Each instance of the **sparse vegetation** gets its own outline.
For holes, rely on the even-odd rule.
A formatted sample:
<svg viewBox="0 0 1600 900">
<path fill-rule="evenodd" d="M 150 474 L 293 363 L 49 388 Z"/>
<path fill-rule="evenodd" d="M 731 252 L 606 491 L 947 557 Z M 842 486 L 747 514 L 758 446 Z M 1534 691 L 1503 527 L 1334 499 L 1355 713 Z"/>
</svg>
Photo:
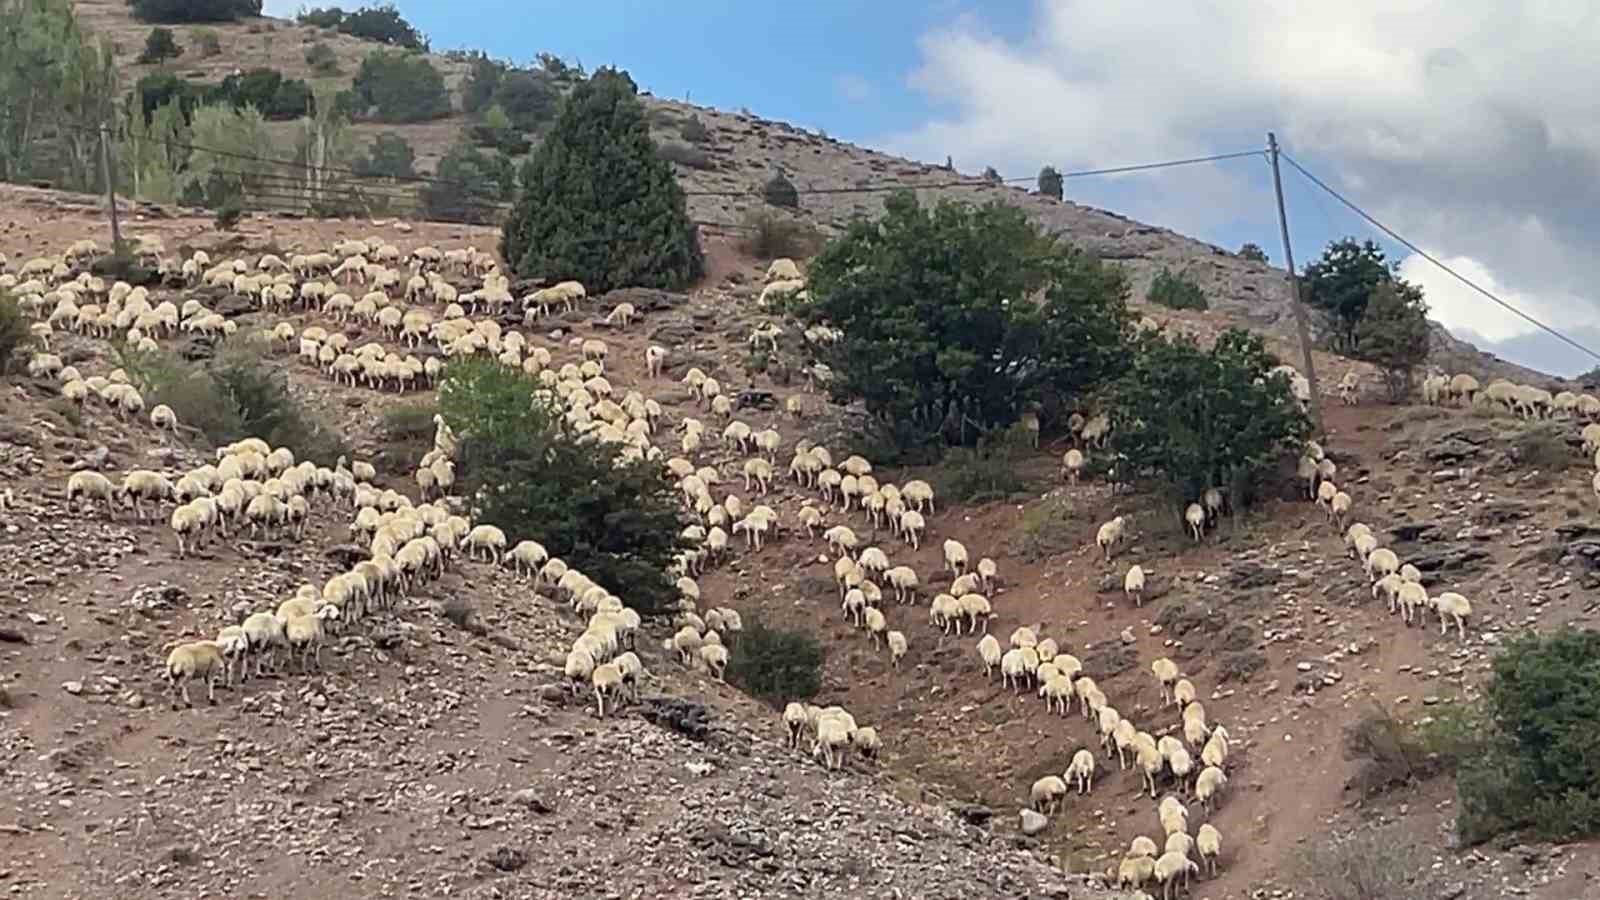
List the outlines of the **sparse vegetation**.
<svg viewBox="0 0 1600 900">
<path fill-rule="evenodd" d="M 33 341 L 28 321 L 19 308 L 15 298 L 7 291 L 0 289 L 0 375 L 9 374 L 25 364 L 24 358 Z"/>
<path fill-rule="evenodd" d="M 829 391 L 840 403 L 860 398 L 902 447 L 927 443 L 972 444 L 980 435 L 1010 426 L 1031 404 L 1063 401 L 1099 386 L 1126 364 L 1127 284 L 1119 272 L 1041 232 L 1018 208 L 997 203 L 978 206 L 948 201 L 924 208 L 908 190 L 891 196 L 880 220 L 857 219 L 812 261 L 809 274 L 810 302 L 789 302 L 788 311 L 808 324 L 826 320 L 845 334 L 838 342 L 812 349 L 836 374 Z M 1017 303 L 1014 299 L 1038 294 L 1043 302 Z"/>
<path fill-rule="evenodd" d="M 1243 259 L 1264 264 L 1268 263 L 1269 259 L 1267 253 L 1258 245 L 1252 242 L 1245 242 L 1237 252 L 1238 256 Z"/>
<path fill-rule="evenodd" d="M 985 180 L 995 184 L 1003 184 L 1003 179 L 999 172 L 992 166 L 987 166 L 983 171 L 982 176 Z"/>
<path fill-rule="evenodd" d="M 814 225 L 778 212 L 757 209 L 746 212 L 741 222 L 744 233 L 740 240 L 740 250 L 757 259 L 768 260 L 783 257 L 802 259 L 815 253 L 823 244 L 823 237 Z"/>
<path fill-rule="evenodd" d="M 603 68 L 573 90 L 558 120 L 521 172 L 522 190 L 502 232 L 501 254 L 513 271 L 526 278 L 578 279 L 594 294 L 624 286 L 680 289 L 700 277 L 704 267 L 698 236 L 688 217 L 684 195 L 669 164 L 657 154 L 634 82 L 623 72 Z"/>
<path fill-rule="evenodd" d="M 418 193 L 421 206 L 428 218 L 443 221 L 478 223 L 492 222 L 501 216 L 499 204 L 509 197 L 514 188 L 516 175 L 511 160 L 503 154 L 490 153 L 466 144 L 456 144 L 440 162 L 434 178 L 420 186 Z"/>
<path fill-rule="evenodd" d="M 1395 787 L 1410 784 L 1430 777 L 1439 771 L 1440 763 L 1428 750 L 1414 727 L 1397 719 L 1389 710 L 1381 706 L 1376 706 L 1344 729 L 1344 749 L 1347 757 L 1360 763 L 1351 785 L 1366 795 L 1374 795 Z"/>
<path fill-rule="evenodd" d="M 1268 378 L 1268 370 L 1277 362 L 1266 351 L 1260 335 L 1229 328 L 1209 350 L 1202 350 L 1191 340 L 1151 332 L 1140 335 L 1131 368 L 1114 386 L 1111 408 L 1117 411 L 1109 444 L 1110 461 L 1125 478 L 1155 482 L 1180 509 L 1210 487 L 1222 487 L 1235 510 L 1248 507 L 1263 476 L 1286 450 L 1297 446 L 1309 435 L 1310 425 L 1290 395 L 1285 377 L 1280 374 Z"/>
<path fill-rule="evenodd" d="M 698 148 L 687 144 L 672 142 L 667 142 L 659 146 L 658 151 L 662 158 L 685 167 L 698 170 L 709 170 L 715 168 L 714 163 L 709 154 Z"/>
<path fill-rule="evenodd" d="M 171 58 L 175 58 L 181 55 L 183 51 L 176 41 L 171 29 L 164 27 L 155 27 L 148 33 L 144 48 L 137 60 L 141 64 L 159 63 Z"/>
<path fill-rule="evenodd" d="M 306 49 L 304 54 L 306 62 L 316 74 L 326 76 L 339 74 L 338 58 L 334 50 L 327 43 L 319 41 Z"/>
<path fill-rule="evenodd" d="M 263 361 L 257 349 L 236 338 L 221 345 L 216 356 L 202 365 L 188 363 L 174 353 L 118 350 L 118 363 L 142 391 L 149 406 L 164 403 L 173 409 L 182 425 L 198 430 L 211 444 L 218 445 L 251 436 L 261 437 L 274 447 L 289 447 L 297 458 L 331 466 L 338 456 L 349 452 L 338 432 L 315 417 L 299 403 L 289 391 L 286 377 L 273 372 Z"/>
<path fill-rule="evenodd" d="M 1176 310 L 1208 310 L 1208 303 L 1204 294 L 1200 287 L 1181 273 L 1175 275 L 1168 269 L 1164 267 L 1155 277 L 1147 293 L 1147 299 L 1151 302 Z"/>
<path fill-rule="evenodd" d="M 1082 523 L 1073 520 L 1070 500 L 1063 496 L 1056 496 L 1026 507 L 1016 534 L 1011 543 L 1011 552 L 1028 562 L 1039 562 L 1066 552 L 1083 543 Z"/>
<path fill-rule="evenodd" d="M 192 32 L 192 36 L 195 43 L 197 54 L 203 59 L 214 57 L 221 53 L 221 46 L 220 37 L 214 29 L 208 28 L 200 28 Z"/>
<path fill-rule="evenodd" d="M 728 681 L 747 693 L 780 708 L 787 702 L 811 698 L 820 690 L 825 651 L 821 642 L 809 632 L 769 627 L 749 617 L 737 641 L 733 644 L 726 674 Z"/>
<path fill-rule="evenodd" d="M 432 417 L 439 411 L 433 404 L 407 403 L 389 407 L 383 412 L 381 430 L 383 444 L 377 458 L 385 470 L 399 472 L 414 472 L 422 457 L 432 448 L 436 426 Z"/>
<path fill-rule="evenodd" d="M 439 391 L 439 410 L 461 439 L 458 451 L 458 483 L 464 496 L 481 497 L 477 521 L 501 527 L 513 540 L 531 539 L 617 593 L 644 616 L 674 609 L 678 593 L 666 571 L 680 547 L 681 509 L 664 467 L 655 461 L 620 459 L 617 445 L 579 439 L 567 427 L 563 418 L 534 399 L 539 382 L 521 371 L 504 368 L 491 359 L 466 359 L 449 363 Z"/>
<path fill-rule="evenodd" d="M 709 130 L 698 115 L 692 115 L 679 124 L 679 133 L 682 138 L 692 144 L 702 144 L 708 142 L 710 138 Z"/>
<path fill-rule="evenodd" d="M 411 145 L 401 136 L 393 132 L 383 132 L 376 136 L 365 154 L 357 156 L 353 161 L 352 168 L 358 176 L 403 180 L 415 177 L 415 153 Z"/>
<path fill-rule="evenodd" d="M 426 121 L 448 115 L 452 109 L 442 74 L 423 56 L 401 50 L 379 50 L 371 53 L 363 60 L 352 85 L 356 103 L 359 109 L 380 121 L 401 123 Z"/>
<path fill-rule="evenodd" d="M 285 78 L 277 69 L 261 67 L 226 77 L 216 88 L 208 92 L 208 102 L 227 103 L 237 108 L 249 106 L 259 111 L 264 118 L 270 121 L 281 121 L 295 119 L 307 115 L 311 107 L 312 93 L 308 84 L 302 80 Z"/>
<path fill-rule="evenodd" d="M 168 24 L 203 22 L 231 22 L 246 17 L 260 16 L 262 12 L 262 0 L 128 0 L 128 4 L 135 18 L 145 22 Z"/>
<path fill-rule="evenodd" d="M 798 191 L 792 182 L 781 172 L 776 172 L 765 183 L 763 187 L 763 196 L 767 204 L 777 207 L 791 209 L 798 209 L 800 205 Z"/>
<path fill-rule="evenodd" d="M 1045 165 L 1039 172 L 1036 183 L 1036 192 L 1041 195 L 1051 197 L 1058 200 L 1062 200 L 1064 196 L 1064 183 L 1061 176 L 1053 166 Z"/>
<path fill-rule="evenodd" d="M 214 216 L 214 223 L 219 230 L 225 232 L 231 232 L 236 228 L 243 216 L 242 200 L 236 196 L 227 199 L 217 206 Z"/>
<path fill-rule="evenodd" d="M 1567 439 L 1571 429 L 1562 423 L 1542 422 L 1533 422 L 1518 426 L 1511 439 L 1511 460 L 1520 469 L 1537 470 L 1546 475 L 1560 474 L 1577 462 Z"/>
<path fill-rule="evenodd" d="M 1356 343 L 1359 348 L 1359 357 L 1377 365 L 1383 370 L 1386 385 L 1392 402 L 1400 402 L 1411 396 L 1414 373 L 1427 361 L 1430 343 L 1427 305 L 1423 299 L 1421 289 L 1402 281 L 1383 281 L 1373 288 L 1356 330 Z"/>
<path fill-rule="evenodd" d="M 1429 863 L 1418 842 L 1399 826 L 1388 826 L 1336 839 L 1308 842 L 1299 853 L 1295 883 L 1309 900 L 1408 900 L 1423 895 L 1416 883 Z"/>
<path fill-rule="evenodd" d="M 118 89 L 114 50 L 109 40 L 92 38 L 80 25 L 69 0 L 0 0 L 0 180 L 41 182 L 69 190 L 98 190 L 103 187 L 98 150 L 98 127 L 117 120 Z"/>
</svg>

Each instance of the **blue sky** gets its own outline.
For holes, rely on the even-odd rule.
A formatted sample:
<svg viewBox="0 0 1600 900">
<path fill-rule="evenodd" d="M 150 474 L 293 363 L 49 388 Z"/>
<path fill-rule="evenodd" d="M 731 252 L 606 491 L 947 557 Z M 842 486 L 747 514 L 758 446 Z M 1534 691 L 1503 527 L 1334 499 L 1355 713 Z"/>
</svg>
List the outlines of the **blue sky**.
<svg viewBox="0 0 1600 900">
<path fill-rule="evenodd" d="M 940 163 L 948 153 L 966 173 L 994 164 L 1006 176 L 1032 175 L 1046 162 L 1068 171 L 1259 148 L 1271 128 L 1295 157 L 1392 227 L 1546 321 L 1600 350 L 1600 312 L 1587 289 L 1600 281 L 1600 260 L 1586 237 L 1600 194 L 1600 110 L 1586 88 L 1600 77 L 1600 14 L 1580 5 L 1523 9 L 1488 0 L 1416 0 L 1398 9 L 1383 0 L 1307 7 L 1268 0 L 1227 0 L 1191 5 L 1152 0 L 958 0 L 780 3 L 763 0 L 593 0 L 580 4 L 510 0 L 400 0 L 399 7 L 440 49 L 471 47 L 522 62 L 545 50 L 590 67 L 615 63 L 655 94 L 727 109 L 744 108 L 858 144 Z M 1279 262 L 1281 253 L 1267 167 L 1253 159 L 1147 174 L 1068 180 L 1068 197 L 1232 248 L 1254 240 Z M 1398 246 L 1384 245 L 1426 291 L 1436 316 L 1455 332 L 1513 360 L 1563 374 L 1586 370 L 1594 362 L 1500 310 Z M 1347 234 L 1383 239 L 1331 198 L 1284 172 L 1297 263 L 1313 259 L 1330 239 Z M 268 0 L 269 13 L 288 14 L 295 5 Z"/>
</svg>

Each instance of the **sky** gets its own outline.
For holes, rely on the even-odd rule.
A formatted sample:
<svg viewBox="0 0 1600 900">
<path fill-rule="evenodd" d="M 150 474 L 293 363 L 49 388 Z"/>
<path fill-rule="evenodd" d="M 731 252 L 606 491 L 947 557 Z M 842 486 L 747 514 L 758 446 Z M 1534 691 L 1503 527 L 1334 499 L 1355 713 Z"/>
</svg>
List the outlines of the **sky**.
<svg viewBox="0 0 1600 900">
<path fill-rule="evenodd" d="M 812 0 L 804 4 L 751 0 L 593 0 L 581 4 L 523 0 L 398 0 L 399 9 L 441 49 L 470 46 L 523 63 L 542 50 L 592 67 L 616 64 L 657 95 L 784 120 L 856 144 L 977 173 L 990 164 L 1009 178 L 1035 175 L 1043 163 L 1071 171 L 1256 149 L 1273 130 L 1288 154 L 1369 213 L 1476 283 L 1585 346 L 1600 351 L 1600 256 L 1588 246 L 1600 202 L 1600 5 L 1584 0 L 1351 0 L 1338 4 L 1283 3 L 1279 0 L 987 0 Z M 1333 239 L 1348 235 L 1379 240 L 1406 278 L 1422 286 L 1435 317 L 1458 336 L 1512 361 L 1557 374 L 1576 374 L 1600 363 L 1497 305 L 1380 233 L 1293 171 L 1284 171 L 1285 191 L 1297 264 L 1311 261 Z M 1067 197 L 1230 248 L 1255 241 L 1280 265 L 1282 253 L 1268 167 L 1254 158 L 1145 173 L 1067 179 Z M 289 14 L 301 4 L 267 0 L 268 13 Z"/>
</svg>

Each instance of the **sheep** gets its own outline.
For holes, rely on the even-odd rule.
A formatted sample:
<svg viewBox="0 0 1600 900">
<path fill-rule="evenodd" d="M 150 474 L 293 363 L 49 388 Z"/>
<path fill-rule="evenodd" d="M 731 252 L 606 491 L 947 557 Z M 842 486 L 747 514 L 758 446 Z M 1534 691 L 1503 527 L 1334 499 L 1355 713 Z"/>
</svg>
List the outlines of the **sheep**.
<svg viewBox="0 0 1600 900">
<path fill-rule="evenodd" d="M 597 718 L 605 718 L 605 698 L 609 695 L 614 695 L 620 692 L 623 685 L 623 673 L 616 663 L 607 663 L 596 665 L 591 675 L 591 679 L 597 705 Z"/>
<path fill-rule="evenodd" d="M 1376 548 L 1366 555 L 1365 568 L 1370 580 L 1375 583 L 1382 575 L 1390 574 L 1396 572 L 1399 567 L 1399 561 L 1394 552 L 1386 548 Z"/>
<path fill-rule="evenodd" d="M 986 597 L 978 594 L 968 593 L 957 599 L 961 609 L 962 617 L 968 621 L 968 634 L 973 633 L 978 627 L 981 618 L 985 633 L 987 633 L 988 620 L 992 612 L 991 606 Z"/>
<path fill-rule="evenodd" d="M 1150 856 L 1142 855 L 1131 855 L 1122 859 L 1118 866 L 1116 878 L 1118 888 L 1131 888 L 1136 889 L 1155 877 L 1155 861 Z"/>
<path fill-rule="evenodd" d="M 990 679 L 994 668 L 1001 665 L 1003 657 L 999 642 L 993 635 L 986 634 L 978 641 L 977 650 L 983 664 L 985 677 Z"/>
<path fill-rule="evenodd" d="M 1207 515 L 1204 507 L 1197 503 L 1189 503 L 1185 510 L 1184 518 L 1197 543 L 1202 541 L 1204 528 L 1207 521 Z"/>
<path fill-rule="evenodd" d="M 874 649 L 880 649 L 880 638 L 887 630 L 887 623 L 882 611 L 870 606 L 865 609 L 864 624 L 871 636 Z"/>
<path fill-rule="evenodd" d="M 1180 673 L 1177 666 L 1169 658 L 1161 657 L 1152 662 L 1151 669 L 1160 684 L 1161 695 L 1163 705 L 1168 705 L 1173 701 L 1172 687 L 1179 677 Z"/>
<path fill-rule="evenodd" d="M 520 580 L 526 580 L 528 575 L 536 573 L 540 567 L 549 559 L 548 553 L 542 545 L 534 541 L 528 540 L 522 540 L 505 557 L 511 562 Z"/>
<path fill-rule="evenodd" d="M 1217 874 L 1217 861 L 1220 854 L 1221 844 L 1220 832 L 1208 821 L 1199 827 L 1195 840 L 1195 847 L 1202 860 L 1206 863 L 1208 871 L 1211 877 L 1215 878 Z"/>
<path fill-rule="evenodd" d="M 1125 576 L 1124 583 L 1125 595 L 1134 600 L 1136 607 L 1142 607 L 1143 594 L 1146 584 L 1145 572 L 1139 564 L 1131 566 Z"/>
<path fill-rule="evenodd" d="M 816 737 L 814 741 L 812 753 L 814 758 L 821 754 L 829 770 L 836 770 L 844 761 L 843 757 L 852 740 L 855 729 L 850 721 L 837 717 L 824 715 L 818 717 L 816 724 Z"/>
<path fill-rule="evenodd" d="M 726 647 L 718 643 L 702 643 L 699 653 L 700 658 L 713 678 L 718 681 L 724 681 L 724 672 L 729 660 L 729 652 Z M 714 631 L 709 631 L 706 636 L 707 640 L 718 633 Z"/>
<path fill-rule="evenodd" d="M 1092 752 L 1086 749 L 1080 749 L 1074 755 L 1066 772 L 1066 778 L 1073 781 L 1076 785 L 1080 795 L 1088 793 L 1092 788 L 1092 780 L 1095 767 L 1095 758 Z"/>
<path fill-rule="evenodd" d="M 926 527 L 925 517 L 915 510 L 906 510 L 900 515 L 899 526 L 903 539 L 912 546 L 914 550 L 919 550 L 921 537 Z"/>
<path fill-rule="evenodd" d="M 1211 809 L 1211 800 L 1227 782 L 1226 776 L 1219 767 L 1209 765 L 1200 772 L 1195 781 L 1195 796 L 1209 813 Z"/>
<path fill-rule="evenodd" d="M 186 558 L 192 542 L 197 549 L 207 523 L 206 515 L 203 507 L 195 505 L 198 501 L 192 501 L 175 509 L 169 519 L 169 526 L 176 536 L 178 559 Z"/>
<path fill-rule="evenodd" d="M 1118 516 L 1101 525 L 1097 531 L 1096 538 L 1097 546 L 1105 553 L 1105 560 L 1109 563 L 1112 558 L 1112 548 L 1124 538 L 1124 533 L 1130 517 L 1126 516 Z"/>
<path fill-rule="evenodd" d="M 288 617 L 284 623 L 284 637 L 292 658 L 298 658 L 301 673 L 308 671 L 308 658 L 313 667 L 320 670 L 320 651 L 325 632 L 324 622 L 339 619 L 339 607 L 333 604 L 324 604 L 314 614 Z"/>
<path fill-rule="evenodd" d="M 167 404 L 159 404 L 151 409 L 150 418 L 152 426 L 158 429 L 166 428 L 172 431 L 176 434 L 178 426 L 178 420 L 173 410 Z"/>
<path fill-rule="evenodd" d="M 1144 784 L 1149 787 L 1152 799 L 1156 796 L 1155 776 L 1160 772 L 1165 762 L 1159 750 L 1151 743 L 1138 742 L 1136 746 L 1135 761 L 1142 774 Z"/>
<path fill-rule="evenodd" d="M 1465 638 L 1464 623 L 1466 618 L 1471 612 L 1470 603 L 1463 595 L 1453 592 L 1442 592 L 1430 601 L 1440 620 L 1442 636 L 1448 633 L 1448 624 L 1445 618 L 1448 614 L 1457 625 L 1460 638 L 1463 642 Z"/>
<path fill-rule="evenodd" d="M 946 569 L 957 575 L 963 573 L 968 563 L 968 554 L 964 545 L 953 539 L 946 539 L 943 544 L 943 556 Z"/>
<path fill-rule="evenodd" d="M 1329 520 L 1338 528 L 1342 527 L 1345 519 L 1349 514 L 1353 504 L 1353 498 L 1347 493 L 1341 490 L 1333 495 L 1328 507 Z"/>
<path fill-rule="evenodd" d="M 75 498 L 81 495 L 93 500 L 103 500 L 106 504 L 109 517 L 114 519 L 116 514 L 115 503 L 116 490 L 110 480 L 97 472 L 80 471 L 69 477 L 66 489 L 66 501 L 70 509 Z"/>
<path fill-rule="evenodd" d="M 1416 613 L 1419 619 L 1422 607 L 1430 605 L 1426 590 L 1420 583 L 1401 580 L 1397 588 L 1391 595 L 1390 611 L 1393 612 L 1398 602 L 1405 625 L 1410 625 Z M 1395 577 L 1392 573 L 1384 578 Z"/>
<path fill-rule="evenodd" d="M 786 257 L 773 260 L 766 270 L 765 281 L 769 283 L 777 281 L 792 281 L 801 279 L 801 275 L 797 266 L 793 260 Z"/>
<path fill-rule="evenodd" d="M 891 656 L 891 666 L 897 669 L 901 660 L 907 652 L 907 641 L 904 633 L 898 630 L 891 630 L 887 632 L 886 639 Z"/>
<path fill-rule="evenodd" d="M 919 580 L 916 572 L 908 566 L 897 566 L 884 571 L 884 578 L 895 588 L 897 600 L 903 605 L 915 602 Z"/>
<path fill-rule="evenodd" d="M 468 552 L 469 559 L 477 559 L 479 550 L 483 550 L 484 560 L 499 565 L 507 542 L 504 532 L 496 526 L 488 525 L 478 525 L 470 530 L 461 544 Z"/>
<path fill-rule="evenodd" d="M 185 706 L 194 706 L 188 692 L 188 681 L 197 678 L 204 680 L 207 687 L 207 699 L 210 704 L 215 704 L 215 686 L 217 678 L 227 673 L 227 663 L 222 646 L 214 641 L 204 640 L 177 645 L 167 656 L 165 669 L 169 684 L 168 692 L 174 709 L 178 708 L 178 698 L 180 691 Z"/>
<path fill-rule="evenodd" d="M 1067 783 L 1059 776 L 1049 775 L 1037 779 L 1030 788 L 1030 808 L 1047 816 L 1052 816 L 1058 810 L 1068 791 Z"/>
<path fill-rule="evenodd" d="M 1187 881 L 1190 874 L 1198 874 L 1200 868 L 1184 854 L 1175 852 L 1165 852 L 1156 861 L 1154 871 L 1154 879 L 1161 884 L 1163 900 L 1170 900 L 1173 890 L 1180 875 Z"/>
</svg>

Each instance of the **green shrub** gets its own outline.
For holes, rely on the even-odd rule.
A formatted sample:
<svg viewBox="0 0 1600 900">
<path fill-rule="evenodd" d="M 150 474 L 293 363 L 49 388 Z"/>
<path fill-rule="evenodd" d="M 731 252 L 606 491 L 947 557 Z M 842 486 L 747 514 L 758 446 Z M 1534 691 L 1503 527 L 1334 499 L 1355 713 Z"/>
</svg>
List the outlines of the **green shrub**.
<svg viewBox="0 0 1600 900">
<path fill-rule="evenodd" d="M 1065 496 L 1057 496 L 1028 507 L 1024 512 L 1016 535 L 1012 541 L 1011 551 L 1029 562 L 1037 562 L 1067 552 L 1082 544 L 1083 523 L 1073 519 L 1070 501 Z"/>
<path fill-rule="evenodd" d="M 1385 708 L 1377 706 L 1344 729 L 1344 749 L 1348 758 L 1359 763 L 1352 785 L 1366 795 L 1374 795 L 1395 787 L 1411 784 L 1438 773 L 1440 764 L 1429 752 L 1425 743 L 1413 727 L 1397 719 Z"/>
<path fill-rule="evenodd" d="M 261 16 L 263 0 L 127 0 L 135 18 L 145 22 L 167 24 L 201 22 L 231 22 L 243 17 Z"/>
<path fill-rule="evenodd" d="M 1176 310 L 1207 310 L 1208 303 L 1200 287 L 1181 274 L 1175 275 L 1164 267 L 1155 277 L 1147 294 L 1147 299 L 1151 302 Z"/>
<path fill-rule="evenodd" d="M 14 297 L 7 291 L 0 289 L 0 376 L 20 369 L 26 365 L 26 356 L 33 342 L 29 322 L 21 311 Z"/>
<path fill-rule="evenodd" d="M 221 44 L 219 34 L 212 28 L 201 28 L 195 30 L 192 34 L 198 54 L 202 59 L 216 56 L 221 53 Z"/>
<path fill-rule="evenodd" d="M 699 116 L 695 114 L 684 120 L 679 125 L 679 134 L 686 141 L 692 144 L 703 144 L 710 140 L 709 130 Z"/>
<path fill-rule="evenodd" d="M 449 115 L 451 109 L 449 97 L 442 74 L 423 56 L 400 50 L 379 50 L 371 53 L 363 60 L 352 85 L 357 104 L 362 111 L 371 110 L 374 117 L 381 121 L 402 123 L 425 121 Z"/>
<path fill-rule="evenodd" d="M 780 172 L 776 172 L 763 186 L 763 197 L 768 204 L 783 208 L 798 209 L 800 204 L 798 192 L 793 183 Z"/>
<path fill-rule="evenodd" d="M 361 39 L 407 49 L 425 51 L 429 47 L 425 37 L 403 18 L 393 4 L 383 4 L 363 7 L 352 12 L 347 12 L 336 7 L 316 8 L 303 11 L 296 17 L 299 24 L 335 30 Z"/>
<path fill-rule="evenodd" d="M 310 66 L 313 72 L 319 75 L 333 75 L 339 73 L 339 67 L 336 53 L 327 43 L 319 41 L 306 49 L 304 54 L 306 63 Z"/>
<path fill-rule="evenodd" d="M 141 64 L 159 63 L 170 58 L 176 58 L 182 54 L 182 49 L 177 43 L 171 29 L 164 27 L 155 27 L 148 33 L 144 48 L 137 60 Z"/>
<path fill-rule="evenodd" d="M 1047 165 L 1042 167 L 1036 181 L 1036 192 L 1041 195 L 1053 198 L 1057 200 L 1062 200 L 1064 196 L 1064 185 L 1063 178 L 1054 167 Z"/>
<path fill-rule="evenodd" d="M 526 132 L 540 129 L 552 122 L 560 109 L 561 95 L 551 76 L 544 73 L 521 70 L 507 70 L 499 79 L 493 92 L 493 105 L 500 107 L 515 129 Z"/>
<path fill-rule="evenodd" d="M 436 426 L 432 418 L 439 410 L 432 404 L 408 403 L 390 407 L 384 411 L 380 428 L 383 444 L 378 456 L 384 470 L 404 472 L 414 471 L 422 458 L 432 448 Z"/>
<path fill-rule="evenodd" d="M 823 237 L 815 226 L 784 214 L 765 210 L 753 210 L 746 213 L 742 219 L 743 236 L 740 240 L 740 249 L 746 254 L 759 259 L 776 259 L 782 257 L 802 259 L 816 253 L 823 243 Z"/>
<path fill-rule="evenodd" d="M 438 394 L 440 413 L 459 437 L 457 481 L 464 495 L 479 498 L 476 520 L 502 528 L 509 536 L 540 541 L 549 552 L 608 587 L 644 616 L 674 610 L 679 593 L 666 570 L 682 547 L 680 532 L 685 523 L 675 489 L 661 463 L 642 459 L 623 461 L 619 446 L 581 439 L 569 430 L 562 416 L 534 399 L 540 382 L 519 370 L 507 369 L 491 359 L 465 359 L 448 363 Z"/>
<path fill-rule="evenodd" d="M 242 219 L 243 211 L 241 198 L 234 196 L 226 199 L 215 210 L 214 223 L 218 229 L 225 232 L 234 230 Z"/>
<path fill-rule="evenodd" d="M 456 144 L 440 161 L 434 179 L 427 181 L 418 190 L 419 201 L 426 217 L 438 221 L 481 223 L 494 221 L 500 214 L 499 203 L 508 197 L 514 187 L 516 175 L 511 160 L 503 154 L 492 154 L 465 144 Z"/>
<path fill-rule="evenodd" d="M 715 164 L 709 154 L 703 150 L 687 144 L 672 142 L 667 142 L 658 146 L 658 153 L 660 157 L 668 161 L 691 169 L 702 170 L 710 170 L 715 168 Z"/>
<path fill-rule="evenodd" d="M 984 180 L 994 184 L 1003 184 L 1004 182 L 1000 173 L 992 166 L 986 166 L 983 172 L 982 176 Z"/>
<path fill-rule="evenodd" d="M 1512 460 L 1519 469 L 1536 469 L 1546 474 L 1556 474 L 1566 471 L 1577 460 L 1567 442 L 1568 429 L 1556 423 L 1536 422 L 1518 428 L 1511 441 Z"/>
<path fill-rule="evenodd" d="M 256 349 L 233 340 L 222 345 L 217 355 L 202 366 L 189 363 L 172 353 L 118 350 L 118 362 L 145 396 L 147 405 L 165 404 L 171 407 L 182 425 L 198 430 L 211 444 L 218 445 L 256 435 L 274 447 L 288 447 L 298 458 L 329 466 L 349 451 L 339 435 L 302 406 L 289 392 L 286 377 L 272 373 Z"/>
<path fill-rule="evenodd" d="M 975 505 L 996 501 L 1016 499 L 1027 494 L 1028 486 L 1017 470 L 1028 456 L 1026 450 L 1004 440 L 989 441 L 981 440 L 976 448 L 954 447 L 949 450 L 930 478 L 938 496 L 955 503 Z"/>
<path fill-rule="evenodd" d="M 669 163 L 658 156 L 634 82 L 623 72 L 604 68 L 574 88 L 553 127 L 521 171 L 521 192 L 501 234 L 501 256 L 522 278 L 577 279 L 593 294 L 627 286 L 680 289 L 702 276 L 704 262 L 697 233 L 688 216 L 685 197 Z"/>
<path fill-rule="evenodd" d="M 815 696 L 821 688 L 825 651 L 821 642 L 809 632 L 766 627 L 762 622 L 751 619 L 731 647 L 727 680 L 748 694 L 778 707 L 790 701 L 804 700 Z"/>
<path fill-rule="evenodd" d="M 415 178 L 415 152 L 407 140 L 396 133 L 387 131 L 377 135 L 365 154 L 357 157 L 352 164 L 355 175 L 362 177 L 377 177 L 401 180 Z"/>
<path fill-rule="evenodd" d="M 226 103 L 234 107 L 254 107 L 267 120 L 281 121 L 299 118 L 311 111 L 312 96 L 309 85 L 302 80 L 285 78 L 277 69 L 259 67 L 225 77 L 221 83 L 207 93 L 207 103 Z"/>
<path fill-rule="evenodd" d="M 1266 252 L 1257 244 L 1250 242 L 1246 242 L 1240 248 L 1237 254 L 1241 259 L 1265 264 L 1269 262 Z"/>
<path fill-rule="evenodd" d="M 1355 332 L 1358 357 L 1380 366 L 1392 402 L 1403 402 L 1410 398 L 1414 373 L 1426 362 L 1430 351 L 1430 327 L 1427 316 L 1428 310 L 1420 288 L 1403 281 L 1384 281 L 1373 287 Z"/>
</svg>

